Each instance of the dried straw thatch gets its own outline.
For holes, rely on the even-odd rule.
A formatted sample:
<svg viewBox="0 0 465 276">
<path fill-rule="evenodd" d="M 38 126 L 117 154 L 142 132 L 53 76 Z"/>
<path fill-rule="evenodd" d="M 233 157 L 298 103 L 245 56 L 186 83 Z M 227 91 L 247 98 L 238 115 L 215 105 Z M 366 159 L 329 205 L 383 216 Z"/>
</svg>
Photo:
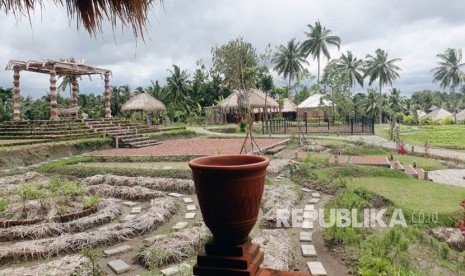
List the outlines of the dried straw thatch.
<svg viewBox="0 0 465 276">
<path fill-rule="evenodd" d="M 171 198 L 162 198 L 153 200 L 151 206 L 146 213 L 136 218 L 123 223 L 112 224 L 107 226 L 100 227 L 93 230 L 74 234 L 66 234 L 53 238 L 49 238 L 31 241 L 24 241 L 6 245 L 0 247 L 0 263 L 5 263 L 9 261 L 24 259 L 33 259 L 50 257 L 63 252 L 67 253 L 76 252 L 86 248 L 91 248 L 105 244 L 111 244 L 124 241 L 128 239 L 157 229 L 169 220 L 178 209 L 178 206 L 175 200 Z"/>
<path fill-rule="evenodd" d="M 113 186 L 129 186 L 127 187 L 139 186 L 155 190 L 169 192 L 177 192 L 187 194 L 194 194 L 195 192 L 194 182 L 191 180 L 182 179 L 164 178 L 136 177 L 131 177 L 111 175 L 94 175 L 94 176 L 85 178 L 82 182 L 83 184 L 91 186 L 94 185 L 105 184 Z"/>
<path fill-rule="evenodd" d="M 161 111 L 167 110 L 164 104 L 147 93 L 140 93 L 131 98 L 122 106 L 121 110 L 124 111 L 144 111 L 148 112 Z"/>
<path fill-rule="evenodd" d="M 262 203 L 262 207 L 264 211 L 264 214 L 262 218 L 261 225 L 265 228 L 276 228 L 276 220 L 277 216 L 276 211 L 278 209 L 285 209 L 291 211 L 292 208 L 297 204 L 301 197 L 301 193 L 296 192 L 299 190 L 296 185 L 274 185 L 269 185 L 265 187 Z"/>
<path fill-rule="evenodd" d="M 165 193 L 159 191 L 155 191 L 144 187 L 138 186 L 131 187 L 125 186 L 113 186 L 106 184 L 102 184 L 98 185 L 94 185 L 89 187 L 89 192 L 92 194 L 98 194 L 99 196 L 116 198 L 128 200 L 144 200 L 157 198 L 161 197 L 165 195 Z"/>
<path fill-rule="evenodd" d="M 90 229 L 99 225 L 102 225 L 110 222 L 116 218 L 121 214 L 121 209 L 119 204 L 113 201 L 104 199 L 99 204 L 99 211 L 95 214 L 77 219 L 67 223 L 50 222 L 31 225 L 17 226 L 0 229 L 0 241 L 4 242 L 6 241 L 30 239 L 38 239 L 58 236 L 67 233 L 75 233 Z"/>
<path fill-rule="evenodd" d="M 87 31 L 92 35 L 102 31 L 102 23 L 105 19 L 109 20 L 113 28 L 116 28 L 119 23 L 123 28 L 130 27 L 136 37 L 139 35 L 143 36 L 144 29 L 148 20 L 147 17 L 150 8 L 157 3 L 163 4 L 163 0 L 153 1 L 155 0 L 92 0 L 80 1 L 72 0 L 56 0 L 47 2 L 53 2 L 55 5 L 65 7 L 70 18 L 76 17 L 78 24 L 82 24 Z M 17 16 L 27 15 L 29 18 L 32 12 L 38 7 L 42 9 L 47 1 L 41 0 L 0 0 L 0 10 L 4 10 L 7 14 L 11 13 Z"/>
<path fill-rule="evenodd" d="M 88 259 L 80 255 L 72 255 L 70 256 L 66 256 L 62 258 L 45 263 L 38 264 L 31 267 L 21 267 L 9 268 L 0 270 L 0 276 L 26 276 L 49 275 L 71 275 L 76 268 L 84 264 Z M 89 273 L 84 275 L 93 275 Z M 82 273 L 78 275 L 83 275 Z"/>
<path fill-rule="evenodd" d="M 264 108 L 265 106 L 268 108 L 279 108 L 278 102 L 270 96 L 266 97 L 265 93 L 258 89 L 250 89 L 246 90 L 236 90 L 229 96 L 217 105 L 217 107 L 224 108 L 239 108 L 238 99 L 242 93 L 245 99 L 245 104 L 254 108 Z M 266 106 L 265 103 L 265 97 L 266 99 Z"/>
<path fill-rule="evenodd" d="M 153 244 L 138 254 L 137 259 L 140 264 L 146 267 L 158 267 L 172 263 L 177 263 L 186 259 L 194 255 L 200 251 L 211 236 L 211 235 L 208 229 L 203 223 L 199 223 L 199 225 L 180 231 L 160 239 L 156 239 Z"/>
<path fill-rule="evenodd" d="M 253 242 L 259 244 L 261 248 L 265 255 L 263 266 L 269 268 L 287 271 L 291 271 L 295 269 L 295 249 L 286 230 L 282 229 L 276 229 L 272 230 L 263 230 L 258 236 L 253 239 Z"/>
</svg>

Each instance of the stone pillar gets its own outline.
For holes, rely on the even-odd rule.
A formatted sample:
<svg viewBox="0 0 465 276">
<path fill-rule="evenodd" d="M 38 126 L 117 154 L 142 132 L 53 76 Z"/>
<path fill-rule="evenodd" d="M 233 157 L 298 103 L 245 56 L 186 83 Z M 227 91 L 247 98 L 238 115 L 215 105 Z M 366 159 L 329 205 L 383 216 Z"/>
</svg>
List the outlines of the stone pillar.
<svg viewBox="0 0 465 276">
<path fill-rule="evenodd" d="M 74 107 L 78 105 L 78 101 L 77 98 L 79 91 L 79 84 L 77 80 L 76 76 L 72 76 L 71 79 L 72 91 L 71 106 Z"/>
<path fill-rule="evenodd" d="M 15 67 L 14 69 L 13 80 L 13 109 L 14 115 L 13 120 L 16 121 L 21 121 L 20 115 L 21 103 L 21 98 L 19 84 L 20 86 L 20 71 L 19 69 Z"/>
<path fill-rule="evenodd" d="M 111 118 L 110 100 L 111 94 L 110 96 L 110 91 L 109 78 L 110 74 L 108 72 L 106 73 L 105 74 L 105 80 L 104 78 L 105 86 L 105 118 Z"/>
<path fill-rule="evenodd" d="M 55 65 L 53 65 L 51 70 L 50 71 L 50 116 L 50 120 L 58 120 L 57 101 L 57 89 L 56 85 L 57 79 L 55 67 Z"/>
</svg>

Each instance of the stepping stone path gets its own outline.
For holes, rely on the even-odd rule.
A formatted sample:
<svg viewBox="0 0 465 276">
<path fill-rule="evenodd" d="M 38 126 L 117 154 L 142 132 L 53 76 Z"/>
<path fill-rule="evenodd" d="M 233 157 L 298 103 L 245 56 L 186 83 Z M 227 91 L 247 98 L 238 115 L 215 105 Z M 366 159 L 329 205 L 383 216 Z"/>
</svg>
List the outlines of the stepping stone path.
<svg viewBox="0 0 465 276">
<path fill-rule="evenodd" d="M 314 275 L 327 275 L 327 274 L 321 262 L 317 261 L 317 257 L 318 257 L 315 246 L 311 242 L 313 241 L 312 236 L 312 230 L 314 226 L 314 221 L 317 217 L 315 206 L 321 199 L 321 194 L 312 190 L 305 188 L 301 188 L 302 191 L 310 194 L 312 198 L 309 200 L 309 204 L 304 205 L 303 220 L 302 227 L 303 231 L 300 232 L 299 239 L 301 246 L 302 256 L 310 258 L 307 263 L 308 268 L 310 273 Z"/>
<path fill-rule="evenodd" d="M 107 256 L 110 256 L 126 252 L 131 250 L 132 248 L 133 247 L 126 245 L 122 245 L 124 246 L 121 246 L 114 248 L 104 250 L 104 254 Z"/>
<path fill-rule="evenodd" d="M 120 259 L 119 259 L 108 262 L 107 264 L 116 274 L 120 274 L 128 271 L 132 268 L 127 263 Z"/>
<path fill-rule="evenodd" d="M 185 204 L 189 203 L 193 203 L 193 202 L 192 198 L 183 198 L 184 203 L 187 203 Z"/>
<path fill-rule="evenodd" d="M 188 222 L 179 222 L 177 223 L 173 226 L 174 231 L 175 230 L 180 230 L 185 228 L 186 226 L 187 228 Z"/>
<path fill-rule="evenodd" d="M 188 205 L 186 206 L 187 210 L 188 211 L 192 211 L 196 210 L 196 206 L 194 205 Z"/>
<path fill-rule="evenodd" d="M 130 214 L 137 214 L 141 213 L 142 209 L 142 207 L 133 207 L 130 212 Z"/>
<path fill-rule="evenodd" d="M 182 196 L 182 194 L 176 193 L 169 193 L 168 195 L 173 197 L 178 198 Z"/>
<path fill-rule="evenodd" d="M 130 207 L 133 207 L 137 205 L 137 203 L 129 201 L 125 201 L 124 203 L 123 201 L 123 205 Z"/>
<path fill-rule="evenodd" d="M 188 213 L 186 213 L 184 218 L 187 219 L 194 219 L 196 215 L 196 213 L 192 212 Z"/>
<path fill-rule="evenodd" d="M 161 270 L 162 275 L 169 276 L 180 275 L 182 275 L 178 273 L 185 271 L 186 270 L 191 270 L 192 268 L 191 266 L 185 263 L 182 263 L 182 264 L 174 266 L 169 267 Z"/>
</svg>

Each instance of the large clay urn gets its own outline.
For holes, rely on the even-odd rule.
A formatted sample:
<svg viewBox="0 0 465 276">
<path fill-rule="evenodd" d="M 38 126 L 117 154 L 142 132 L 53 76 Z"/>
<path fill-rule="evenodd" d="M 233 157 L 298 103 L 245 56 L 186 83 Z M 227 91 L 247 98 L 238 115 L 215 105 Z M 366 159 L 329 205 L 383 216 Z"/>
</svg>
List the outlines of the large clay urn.
<svg viewBox="0 0 465 276">
<path fill-rule="evenodd" d="M 250 232 L 256 223 L 259 212 L 264 186 L 266 174 L 266 168 L 269 164 L 269 160 L 265 157 L 252 155 L 222 155 L 197 158 L 190 161 L 189 165 L 192 170 L 195 188 L 204 222 L 213 234 L 215 243 L 230 245 L 236 245 L 241 244 L 247 240 Z"/>
</svg>

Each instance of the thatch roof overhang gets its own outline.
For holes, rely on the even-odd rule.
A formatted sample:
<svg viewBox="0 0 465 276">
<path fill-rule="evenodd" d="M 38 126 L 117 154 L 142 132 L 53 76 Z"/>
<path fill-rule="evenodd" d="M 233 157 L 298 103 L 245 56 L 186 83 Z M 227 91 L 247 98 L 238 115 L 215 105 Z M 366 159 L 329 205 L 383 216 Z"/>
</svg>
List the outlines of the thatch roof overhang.
<svg viewBox="0 0 465 276">
<path fill-rule="evenodd" d="M 49 74 L 54 68 L 57 75 L 75 76 L 90 75 L 101 75 L 102 77 L 106 74 L 111 74 L 111 70 L 94 67 L 71 61 L 58 61 L 50 60 L 38 61 L 30 60 L 28 61 L 10 60 L 6 66 L 4 70 L 14 70 L 27 71 L 39 73 Z"/>
</svg>

